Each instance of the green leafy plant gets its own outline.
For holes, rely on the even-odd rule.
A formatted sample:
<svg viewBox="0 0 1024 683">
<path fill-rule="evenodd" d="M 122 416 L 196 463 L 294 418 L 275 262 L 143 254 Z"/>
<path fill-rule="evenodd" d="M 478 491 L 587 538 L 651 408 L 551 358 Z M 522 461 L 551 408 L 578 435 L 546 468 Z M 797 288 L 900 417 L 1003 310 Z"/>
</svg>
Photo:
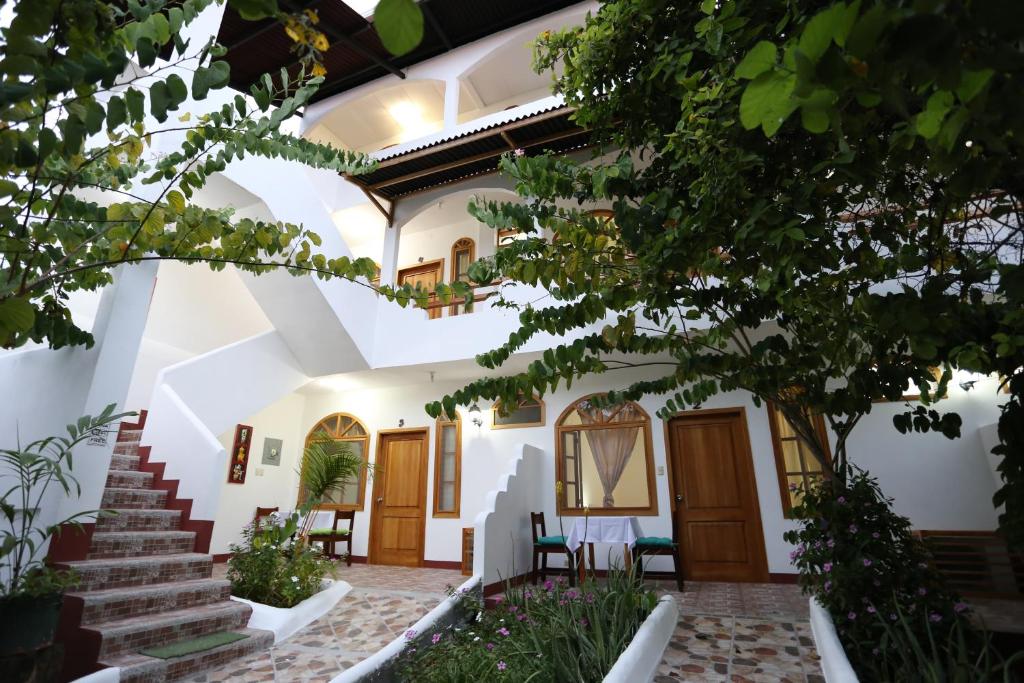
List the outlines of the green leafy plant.
<svg viewBox="0 0 1024 683">
<path fill-rule="evenodd" d="M 806 593 L 812 594 L 830 612 L 849 660 L 863 680 L 892 681 L 990 680 L 988 674 L 999 658 L 985 637 L 969 625 L 967 605 L 945 586 L 943 578 L 934 568 L 925 544 L 913 535 L 909 520 L 893 512 L 890 499 L 883 497 L 876 480 L 851 465 L 843 486 L 823 484 L 802 491 L 802 502 L 792 510 L 801 527 L 785 534 L 786 540 L 797 547 L 790 556 L 800 574 L 800 583 Z"/>
<path fill-rule="evenodd" d="M 540 587 L 506 585 L 504 598 L 496 608 L 480 611 L 479 599 L 467 594 L 454 596 L 466 621 L 463 625 L 429 634 L 406 633 L 409 642 L 397 666 L 399 681 L 448 683 L 493 680 L 528 681 L 541 683 L 586 682 L 602 680 L 655 606 L 658 597 L 632 573 L 613 568 L 601 584 L 590 578 L 580 589 L 568 587 L 563 576 Z"/>
<path fill-rule="evenodd" d="M 276 520 L 264 519 L 244 527 L 242 543 L 230 545 L 232 555 L 228 562 L 228 578 L 232 585 L 232 595 L 255 602 L 281 608 L 290 608 L 320 591 L 324 579 L 333 572 L 333 565 L 319 550 L 308 546 L 294 536 L 294 521 L 290 529 L 278 525 Z"/>
<path fill-rule="evenodd" d="M 480 400 L 513 401 L 518 395 L 545 394 L 586 375 L 644 368 L 607 396 L 609 403 L 663 395 L 662 416 L 699 406 L 717 394 L 741 389 L 777 405 L 831 478 L 844 476 L 850 434 L 879 400 L 899 401 L 913 383 L 922 397 L 894 418 L 900 432 L 934 431 L 958 437 L 962 418 L 939 401 L 956 368 L 1007 377 L 1014 398 L 1024 392 L 1024 295 L 1022 186 L 1024 62 L 1021 58 L 1022 3 L 817 2 L 608 0 L 580 26 L 541 35 L 534 48 L 537 71 L 553 72 L 554 88 L 575 110 L 576 123 L 593 131 L 595 157 L 581 160 L 546 154 L 508 154 L 500 164 L 523 202 L 473 202 L 469 213 L 491 228 L 514 229 L 522 235 L 492 256 L 472 264 L 469 277 L 479 285 L 498 279 L 548 289 L 543 308 L 499 296 L 496 303 L 519 311 L 519 327 L 502 346 L 477 357 L 483 368 L 496 369 L 538 335 L 566 338 L 520 372 L 482 378 L 426 407 L 433 417 Z M 1003 529 L 1024 543 L 1024 450 L 1001 449 Z M 812 422 L 820 414 L 836 437 L 832 470 Z M 1024 421 L 1020 400 L 1013 398 L 1001 417 L 1003 439 Z M 610 208 L 613 218 L 591 214 L 590 207 Z"/>
<path fill-rule="evenodd" d="M 358 480 L 364 470 L 369 474 L 371 468 L 361 457 L 356 455 L 349 443 L 332 439 L 325 433 L 321 432 L 316 434 L 304 451 L 300 475 L 301 489 L 306 499 L 299 513 L 303 517 L 299 533 L 300 537 L 307 537 L 315 518 L 310 512 L 320 505 L 328 494 Z"/>
<path fill-rule="evenodd" d="M 914 619 L 897 606 L 897 622 L 878 617 L 885 630 L 879 646 L 879 656 L 884 660 L 875 670 L 889 672 L 887 680 L 914 683 L 942 683 L 953 681 L 968 683 L 990 681 L 1009 683 L 1017 680 L 1012 671 L 1017 661 L 1024 659 L 1024 652 L 1019 652 L 1005 660 L 992 644 L 990 634 L 973 628 L 963 619 L 955 620 L 950 627 L 938 627 L 929 619 L 920 614 Z"/>
<path fill-rule="evenodd" d="M 309 102 L 323 81 L 322 54 L 329 46 L 315 11 L 282 12 L 276 0 L 226 0 L 245 20 L 278 19 L 295 42 L 301 68 L 261 77 L 247 92 L 202 108 L 228 86 L 231 76 L 225 48 L 214 41 L 194 46 L 182 38 L 201 12 L 221 0 L 18 0 L 9 28 L 3 29 L 4 48 L 0 66 L 0 348 L 17 347 L 31 340 L 53 346 L 92 345 L 92 335 L 76 325 L 66 304 L 71 292 L 96 290 L 110 283 L 117 265 L 164 259 L 205 263 L 217 271 L 229 265 L 257 274 L 281 267 L 295 275 L 348 279 L 369 287 L 377 271 L 371 259 L 330 258 L 316 251 L 322 242 L 315 232 L 289 222 L 235 219 L 230 209 L 200 207 L 190 201 L 211 175 L 248 156 L 294 161 L 339 173 L 359 174 L 374 165 L 362 156 L 281 132 L 281 126 Z M 422 14 L 413 2 L 389 2 L 375 24 L 401 50 L 410 50 L 422 34 Z M 426 302 L 428 294 L 406 286 L 397 290 L 401 304 Z M 153 144 L 169 136 L 173 142 L 158 152 Z"/>
<path fill-rule="evenodd" d="M 93 436 L 103 432 L 113 423 L 134 413 L 114 413 L 115 404 L 110 404 L 96 417 L 84 416 L 75 423 L 67 426 L 67 436 L 48 437 L 13 449 L 0 449 L 0 478 L 9 485 L 0 498 L 0 507 L 6 527 L 0 533 L 0 599 L 18 596 L 40 596 L 62 592 L 77 581 L 74 573 L 48 567 L 40 553 L 46 543 L 59 534 L 63 525 L 80 526 L 80 521 L 96 517 L 102 511 L 85 511 L 52 523 L 45 523 L 47 493 L 56 485 L 65 496 L 79 496 L 81 491 L 79 484 L 73 475 L 73 448 Z"/>
</svg>

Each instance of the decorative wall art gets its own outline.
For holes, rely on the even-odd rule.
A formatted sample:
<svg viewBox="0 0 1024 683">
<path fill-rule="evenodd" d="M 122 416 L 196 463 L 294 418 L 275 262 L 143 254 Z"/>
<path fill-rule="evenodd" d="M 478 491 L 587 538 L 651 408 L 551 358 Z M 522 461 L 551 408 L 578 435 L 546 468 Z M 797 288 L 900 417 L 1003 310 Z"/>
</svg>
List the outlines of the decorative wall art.
<svg viewBox="0 0 1024 683">
<path fill-rule="evenodd" d="M 247 466 L 252 444 L 252 426 L 238 424 L 236 430 L 233 445 L 230 455 L 228 483 L 239 484 L 244 484 L 246 476 Z"/>
<path fill-rule="evenodd" d="M 262 465 L 280 466 L 283 443 L 281 439 L 266 437 L 264 441 L 262 460 Z"/>
</svg>

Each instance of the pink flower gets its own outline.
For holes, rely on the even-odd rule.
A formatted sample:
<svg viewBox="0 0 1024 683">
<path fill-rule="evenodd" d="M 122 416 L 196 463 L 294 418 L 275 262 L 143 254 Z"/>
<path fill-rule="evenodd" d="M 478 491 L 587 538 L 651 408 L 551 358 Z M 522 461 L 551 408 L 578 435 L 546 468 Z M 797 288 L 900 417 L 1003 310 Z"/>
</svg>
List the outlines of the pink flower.
<svg viewBox="0 0 1024 683">
<path fill-rule="evenodd" d="M 501 635 L 506 637 L 510 635 L 510 633 L 506 627 L 501 627 L 497 632 Z"/>
<path fill-rule="evenodd" d="M 876 609 L 872 606 L 869 605 L 867 608 L 868 613 L 873 614 L 877 613 L 876 612 Z"/>
<path fill-rule="evenodd" d="M 407 640 L 411 640 L 415 638 L 417 634 L 415 630 L 414 629 L 410 629 L 405 632 L 405 637 Z"/>
<path fill-rule="evenodd" d="M 873 562 L 869 559 L 865 558 L 863 560 L 863 566 L 866 567 L 870 567 L 872 563 Z"/>
<path fill-rule="evenodd" d="M 830 590 L 832 585 L 832 581 L 825 581 L 824 585 L 824 589 L 826 592 Z"/>
<path fill-rule="evenodd" d="M 874 539 L 878 539 L 880 538 L 880 534 L 878 532 L 874 532 L 873 531 L 872 536 Z"/>
<path fill-rule="evenodd" d="M 836 499 L 837 504 L 838 503 L 841 504 L 845 504 L 846 500 L 845 497 L 841 496 Z"/>
<path fill-rule="evenodd" d="M 504 598 L 503 596 L 499 596 L 495 598 L 495 603 L 496 605 L 500 605 L 504 602 Z"/>
<path fill-rule="evenodd" d="M 497 663 L 497 669 L 500 671 L 505 671 L 507 668 L 507 664 L 502 660 Z"/>
<path fill-rule="evenodd" d="M 519 621 L 523 621 L 526 619 L 526 615 L 524 614 L 521 614 L 517 615 L 517 620 Z"/>
<path fill-rule="evenodd" d="M 579 621 L 580 625 L 584 627 L 586 627 L 589 625 L 589 621 L 585 618 L 587 617 L 582 617 Z"/>
<path fill-rule="evenodd" d="M 831 571 L 833 566 L 831 562 L 828 562 L 824 563 L 823 568 L 825 572 L 829 572 Z"/>
<path fill-rule="evenodd" d="M 930 621 L 934 622 L 936 623 L 941 621 L 942 620 L 942 616 L 940 614 L 936 613 L 931 613 L 929 616 Z"/>
<path fill-rule="evenodd" d="M 510 611 L 509 612 L 513 613 L 517 612 L 518 608 L 516 605 L 510 605 L 508 609 Z"/>
<path fill-rule="evenodd" d="M 927 590 L 923 587 L 922 587 L 917 590 L 919 596 L 924 596 L 927 594 Z"/>
<path fill-rule="evenodd" d="M 526 599 L 530 599 L 533 597 L 533 593 L 531 591 L 527 590 L 524 594 L 524 598 Z"/>
<path fill-rule="evenodd" d="M 554 585 L 551 580 L 545 580 L 543 587 L 546 591 L 550 591 L 554 589 Z"/>
<path fill-rule="evenodd" d="M 588 604 L 592 604 L 596 599 L 595 595 L 591 593 L 587 593 L 584 597 L 584 601 Z"/>
<path fill-rule="evenodd" d="M 958 614 L 968 610 L 968 605 L 963 602 L 957 602 L 954 606 L 954 611 Z"/>
<path fill-rule="evenodd" d="M 492 651 L 494 649 L 495 645 L 494 643 L 490 642 L 486 643 L 485 647 L 488 651 Z"/>
<path fill-rule="evenodd" d="M 850 611 L 848 614 L 848 619 L 851 620 L 855 620 L 857 615 L 854 611 Z"/>
<path fill-rule="evenodd" d="M 851 524 L 850 526 L 849 524 L 848 531 L 851 533 L 857 533 L 858 529 L 858 528 L 855 524 Z"/>
<path fill-rule="evenodd" d="M 433 644 L 437 644 L 441 639 L 443 634 L 439 633 L 434 633 L 431 639 Z"/>
<path fill-rule="evenodd" d="M 515 156 L 518 157 L 523 157 L 525 154 L 525 150 L 521 148 L 516 148 L 514 152 Z M 500 667 L 498 668 L 502 668 L 504 667 Z"/>
</svg>

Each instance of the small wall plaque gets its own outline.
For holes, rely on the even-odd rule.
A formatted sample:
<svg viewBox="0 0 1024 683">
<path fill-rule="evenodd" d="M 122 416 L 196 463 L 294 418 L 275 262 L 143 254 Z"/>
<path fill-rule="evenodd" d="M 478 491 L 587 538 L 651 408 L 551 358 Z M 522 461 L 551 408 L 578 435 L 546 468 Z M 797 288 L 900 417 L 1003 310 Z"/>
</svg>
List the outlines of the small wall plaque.
<svg viewBox="0 0 1024 683">
<path fill-rule="evenodd" d="M 228 483 L 241 484 L 245 482 L 248 460 L 251 452 L 252 440 L 252 426 L 237 424 L 232 450 L 230 454 Z"/>
<path fill-rule="evenodd" d="M 280 466 L 283 441 L 280 439 L 267 437 L 264 440 L 262 460 L 262 465 Z"/>
</svg>

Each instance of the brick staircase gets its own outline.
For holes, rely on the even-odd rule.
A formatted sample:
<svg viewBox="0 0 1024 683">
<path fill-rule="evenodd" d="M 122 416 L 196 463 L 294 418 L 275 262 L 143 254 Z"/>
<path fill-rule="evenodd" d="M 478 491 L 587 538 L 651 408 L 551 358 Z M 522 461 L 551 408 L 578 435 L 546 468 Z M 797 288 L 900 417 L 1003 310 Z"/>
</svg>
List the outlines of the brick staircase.
<svg viewBox="0 0 1024 683">
<path fill-rule="evenodd" d="M 162 481 L 162 466 L 147 466 L 148 448 L 140 455 L 141 425 L 121 424 L 101 505 L 119 514 L 96 521 L 84 559 L 55 561 L 56 565 L 76 569 L 82 581 L 76 591 L 66 594 L 61 630 L 66 650 L 65 677 L 69 679 L 102 667 L 120 667 L 122 683 L 175 681 L 273 645 L 272 632 L 245 628 L 252 608 L 229 599 L 230 582 L 212 578 L 212 556 L 195 552 L 197 531 L 183 530 L 190 506 L 175 500 L 176 485 Z M 167 660 L 143 656 L 137 651 L 226 631 L 244 633 L 250 637 L 201 652 Z"/>
</svg>

